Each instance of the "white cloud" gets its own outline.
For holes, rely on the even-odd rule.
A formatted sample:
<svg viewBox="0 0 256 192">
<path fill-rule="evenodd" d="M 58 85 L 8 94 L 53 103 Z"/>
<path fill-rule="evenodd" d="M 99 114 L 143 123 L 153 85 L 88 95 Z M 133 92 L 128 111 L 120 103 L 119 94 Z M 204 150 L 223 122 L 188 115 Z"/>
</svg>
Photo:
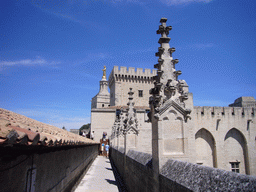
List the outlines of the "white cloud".
<svg viewBox="0 0 256 192">
<path fill-rule="evenodd" d="M 166 6 L 178 5 L 182 4 L 197 3 L 208 3 L 212 1 L 213 0 L 160 0 L 162 3 L 168 5 Z"/>
<path fill-rule="evenodd" d="M 72 1 L 60 1 L 57 3 L 53 1 L 48 1 L 46 4 L 44 1 L 38 0 L 33 0 L 32 4 L 43 11 L 49 13 L 47 14 L 52 14 L 59 18 L 60 18 L 77 23 L 82 26 L 88 29 L 93 30 L 97 30 L 103 33 L 109 31 L 108 27 L 103 23 L 99 23 L 94 20 L 95 21 L 88 20 L 84 20 L 87 7 L 88 2 L 89 3 L 94 1 L 93 0 L 87 1 L 82 0 Z"/>
<path fill-rule="evenodd" d="M 12 61 L 0 61 L 0 69 L 4 68 L 2 67 L 15 66 L 46 66 L 59 64 L 61 62 L 49 61 L 48 61 L 42 58 L 38 57 L 37 59 L 27 59 Z"/>
<path fill-rule="evenodd" d="M 29 66 L 34 65 L 41 65 L 46 64 L 46 60 L 42 59 L 37 59 L 33 60 L 29 59 L 24 59 L 26 60 L 10 61 L 2 61 L 1 60 L 0 65 L 8 66 L 21 65 Z"/>
</svg>

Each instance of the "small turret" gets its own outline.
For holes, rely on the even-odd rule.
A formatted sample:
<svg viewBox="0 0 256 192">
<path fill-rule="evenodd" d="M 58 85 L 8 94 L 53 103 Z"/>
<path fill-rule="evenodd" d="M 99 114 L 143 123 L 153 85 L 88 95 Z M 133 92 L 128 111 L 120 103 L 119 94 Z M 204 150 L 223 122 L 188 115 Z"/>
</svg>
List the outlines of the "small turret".
<svg viewBox="0 0 256 192">
<path fill-rule="evenodd" d="M 106 78 L 106 67 L 105 65 L 103 70 L 102 68 L 103 73 L 102 80 L 101 78 L 100 84 L 100 88 L 99 92 L 96 96 L 92 98 L 91 108 L 105 108 L 109 107 L 110 103 L 110 93 L 108 91 L 108 82 Z"/>
</svg>

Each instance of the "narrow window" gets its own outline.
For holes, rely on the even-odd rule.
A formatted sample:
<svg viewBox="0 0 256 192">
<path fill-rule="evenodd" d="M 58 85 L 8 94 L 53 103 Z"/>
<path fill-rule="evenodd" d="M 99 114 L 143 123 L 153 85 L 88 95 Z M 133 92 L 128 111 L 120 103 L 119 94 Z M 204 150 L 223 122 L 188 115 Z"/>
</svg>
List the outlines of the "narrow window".
<svg viewBox="0 0 256 192">
<path fill-rule="evenodd" d="M 104 107 L 104 104 L 102 104 L 102 107 Z"/>
<path fill-rule="evenodd" d="M 116 116 L 118 119 L 121 112 L 121 110 L 120 109 L 116 109 Z"/>
<path fill-rule="evenodd" d="M 241 162 L 230 162 L 231 166 L 231 171 L 234 172 L 239 173 L 239 163 Z"/>
<path fill-rule="evenodd" d="M 139 93 L 139 97 L 143 97 L 143 90 L 139 90 L 138 93 Z"/>
</svg>

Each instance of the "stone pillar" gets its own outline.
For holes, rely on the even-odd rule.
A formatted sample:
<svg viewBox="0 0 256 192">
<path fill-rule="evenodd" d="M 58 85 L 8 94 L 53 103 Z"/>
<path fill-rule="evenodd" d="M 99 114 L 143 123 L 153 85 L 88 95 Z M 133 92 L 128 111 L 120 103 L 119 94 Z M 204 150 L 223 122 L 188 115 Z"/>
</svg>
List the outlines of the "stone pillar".
<svg viewBox="0 0 256 192">
<path fill-rule="evenodd" d="M 150 118 L 152 125 L 152 162 L 155 182 L 159 184 L 159 173 L 160 169 L 169 158 L 175 158 L 179 157 L 184 158 L 187 156 L 188 147 L 187 138 L 190 137 L 188 132 L 185 133 L 185 129 L 188 127 L 187 123 L 190 118 L 191 109 L 193 108 L 192 97 L 189 99 L 188 86 L 184 80 L 178 80 L 178 76 L 181 75 L 181 71 L 177 71 L 175 65 L 180 61 L 177 59 L 173 59 L 172 54 L 175 50 L 175 48 L 170 48 L 169 43 L 171 37 L 168 37 L 169 31 L 173 28 L 170 26 L 166 26 L 167 18 L 161 18 L 159 29 L 157 30 L 157 34 L 162 34 L 158 42 L 160 46 L 155 56 L 159 57 L 158 63 L 153 66 L 157 69 L 157 75 L 153 77 L 154 79 L 154 87 L 150 91 L 151 96 L 149 102 L 151 107 Z M 160 191 L 159 185 L 156 185 L 154 191 Z"/>
</svg>

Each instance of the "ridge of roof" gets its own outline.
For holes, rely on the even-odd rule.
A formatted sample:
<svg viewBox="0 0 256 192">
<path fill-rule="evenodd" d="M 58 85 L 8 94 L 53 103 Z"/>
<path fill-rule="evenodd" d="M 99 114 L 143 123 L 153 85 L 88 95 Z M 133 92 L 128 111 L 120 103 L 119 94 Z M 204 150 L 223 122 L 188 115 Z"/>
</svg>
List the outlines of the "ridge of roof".
<svg viewBox="0 0 256 192">
<path fill-rule="evenodd" d="M 5 146 L 13 146 L 14 144 L 30 146 L 28 145 L 34 145 L 32 146 L 38 145 L 51 147 L 55 146 L 72 145 L 81 145 L 96 144 L 98 143 L 92 140 L 70 132 L 51 125 L 46 124 L 16 113 L 0 108 L 0 145 Z"/>
</svg>

